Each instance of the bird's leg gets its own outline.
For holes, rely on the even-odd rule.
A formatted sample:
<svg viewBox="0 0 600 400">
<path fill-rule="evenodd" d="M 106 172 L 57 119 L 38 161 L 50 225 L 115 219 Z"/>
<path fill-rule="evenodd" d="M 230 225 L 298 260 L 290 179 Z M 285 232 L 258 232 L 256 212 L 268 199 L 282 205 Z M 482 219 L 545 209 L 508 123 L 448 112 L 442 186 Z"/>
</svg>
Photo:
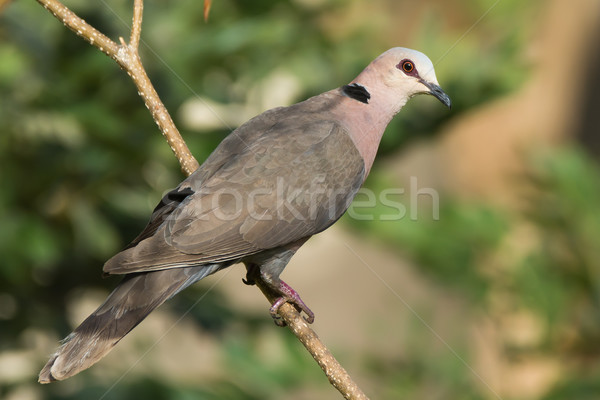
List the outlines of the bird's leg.
<svg viewBox="0 0 600 400">
<path fill-rule="evenodd" d="M 264 283 L 278 296 L 270 308 L 270 313 L 275 323 L 279 326 L 286 326 L 278 314 L 278 310 L 283 304 L 287 302 L 294 305 L 298 312 L 303 312 L 307 315 L 303 318 L 309 323 L 313 323 L 314 319 L 314 314 L 303 301 L 297 292 L 277 276 L 269 271 L 267 268 L 262 269 L 259 265 L 252 263 L 246 263 L 247 271 L 246 278 L 241 280 L 248 285 L 254 285 L 259 278 Z"/>
<path fill-rule="evenodd" d="M 314 314 L 303 301 L 297 292 L 277 276 L 274 276 L 266 270 L 260 267 L 260 273 L 259 277 L 272 291 L 278 295 L 277 299 L 270 308 L 270 313 L 273 318 L 275 323 L 279 326 L 284 326 L 285 324 L 281 319 L 278 313 L 280 307 L 286 302 L 294 305 L 298 312 L 304 312 L 305 314 L 304 319 L 309 323 L 314 323 Z"/>
<path fill-rule="evenodd" d="M 283 280 L 279 279 L 279 286 L 276 288 L 270 285 L 268 281 L 265 280 L 273 290 L 282 295 L 270 306 L 270 312 L 276 324 L 280 326 L 284 325 L 279 316 L 278 313 L 279 308 L 286 302 L 293 304 L 299 312 L 304 312 L 305 314 L 304 319 L 311 324 L 314 322 L 314 314 L 302 300 L 297 292 L 287 284 Z"/>
<path fill-rule="evenodd" d="M 308 240 L 309 236 L 275 250 L 244 261 L 247 269 L 246 279 L 243 279 L 244 284 L 253 285 L 258 281 L 263 282 L 270 290 L 274 296 L 275 300 L 270 308 L 270 312 L 276 324 L 283 327 L 285 324 L 278 313 L 281 306 L 286 302 L 294 305 L 298 312 L 305 313 L 304 319 L 309 323 L 314 323 L 314 314 L 303 301 L 295 290 L 279 278 L 280 274 L 298 249 Z"/>
</svg>

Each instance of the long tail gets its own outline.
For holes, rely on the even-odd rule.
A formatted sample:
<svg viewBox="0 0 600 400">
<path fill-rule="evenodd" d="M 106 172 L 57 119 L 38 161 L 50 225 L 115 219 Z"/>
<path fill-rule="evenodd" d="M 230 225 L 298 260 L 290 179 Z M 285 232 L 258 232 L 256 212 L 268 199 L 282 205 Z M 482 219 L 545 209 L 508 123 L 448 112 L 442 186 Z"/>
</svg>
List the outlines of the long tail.
<svg viewBox="0 0 600 400">
<path fill-rule="evenodd" d="M 51 357 L 40 373 L 39 378 L 39 383 L 47 383 L 68 378 L 91 366 L 107 354 L 116 344 L 151 312 L 168 299 L 191 284 L 220 269 L 221 265 L 207 265 L 203 266 L 171 269 L 127 275 L 119 284 L 100 307 L 89 316 L 65 339 L 63 343 Z"/>
</svg>

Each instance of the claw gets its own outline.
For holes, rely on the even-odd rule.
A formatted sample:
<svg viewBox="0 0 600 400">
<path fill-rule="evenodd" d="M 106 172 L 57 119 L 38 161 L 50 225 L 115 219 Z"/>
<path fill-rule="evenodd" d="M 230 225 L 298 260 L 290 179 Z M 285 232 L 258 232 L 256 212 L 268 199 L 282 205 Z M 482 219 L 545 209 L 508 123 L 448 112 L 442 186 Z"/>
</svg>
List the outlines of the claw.
<svg viewBox="0 0 600 400">
<path fill-rule="evenodd" d="M 256 265 L 252 264 L 247 267 L 247 271 L 246 278 L 242 278 L 242 282 L 247 285 L 251 285 L 249 286 L 255 285 L 255 278 L 257 271 L 258 267 Z"/>
<path fill-rule="evenodd" d="M 286 324 L 284 320 L 279 316 L 278 311 L 282 304 L 284 304 L 286 301 L 284 297 L 279 297 L 273 304 L 270 308 L 269 310 L 274 322 L 277 326 L 283 327 L 287 325 Z"/>
</svg>

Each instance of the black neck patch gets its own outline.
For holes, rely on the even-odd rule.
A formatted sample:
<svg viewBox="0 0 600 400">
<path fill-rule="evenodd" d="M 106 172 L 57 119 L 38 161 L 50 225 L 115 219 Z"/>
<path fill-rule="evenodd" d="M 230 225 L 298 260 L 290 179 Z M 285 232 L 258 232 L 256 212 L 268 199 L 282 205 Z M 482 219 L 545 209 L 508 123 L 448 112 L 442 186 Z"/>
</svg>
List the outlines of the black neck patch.
<svg viewBox="0 0 600 400">
<path fill-rule="evenodd" d="M 351 84 L 343 86 L 342 89 L 343 94 L 351 98 L 361 102 L 367 104 L 371 96 L 369 92 L 366 89 L 366 88 L 356 83 Z"/>
</svg>

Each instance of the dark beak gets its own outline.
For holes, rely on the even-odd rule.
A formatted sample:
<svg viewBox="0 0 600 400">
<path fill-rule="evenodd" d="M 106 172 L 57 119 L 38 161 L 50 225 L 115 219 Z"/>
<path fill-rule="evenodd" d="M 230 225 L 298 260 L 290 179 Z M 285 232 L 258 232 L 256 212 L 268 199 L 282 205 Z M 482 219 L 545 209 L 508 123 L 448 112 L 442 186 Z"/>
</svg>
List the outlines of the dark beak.
<svg viewBox="0 0 600 400">
<path fill-rule="evenodd" d="M 426 92 L 426 94 L 429 94 L 435 97 L 442 103 L 448 107 L 450 110 L 451 108 L 451 101 L 449 97 L 441 88 L 441 87 L 435 84 L 423 80 L 419 81 L 429 89 L 429 92 Z"/>
</svg>

